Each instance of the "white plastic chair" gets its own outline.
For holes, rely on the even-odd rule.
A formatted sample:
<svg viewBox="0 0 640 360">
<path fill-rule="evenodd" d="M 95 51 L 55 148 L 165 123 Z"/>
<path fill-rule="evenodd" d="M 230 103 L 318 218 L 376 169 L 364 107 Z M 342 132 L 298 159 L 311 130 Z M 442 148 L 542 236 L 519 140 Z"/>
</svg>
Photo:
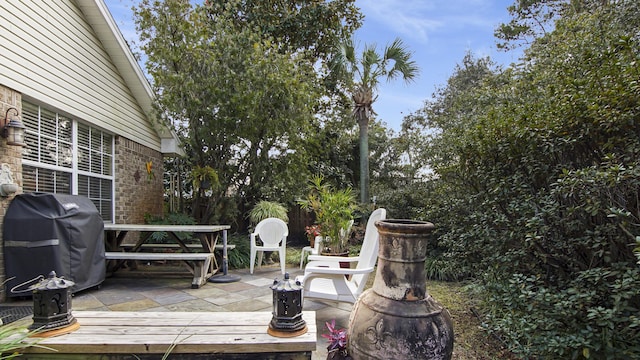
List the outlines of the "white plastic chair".
<svg viewBox="0 0 640 360">
<path fill-rule="evenodd" d="M 286 223 L 280 219 L 276 218 L 267 218 L 258 223 L 253 233 L 250 234 L 250 255 L 251 259 L 250 268 L 250 273 L 253 274 L 256 257 L 258 253 L 258 267 L 260 267 L 262 262 L 263 254 L 266 251 L 278 251 L 282 275 L 285 273 L 286 243 L 286 239 L 288 235 L 288 227 Z M 257 239 L 259 238 L 262 242 L 262 245 L 258 245 Z"/>
<path fill-rule="evenodd" d="M 378 254 L 379 242 L 379 234 L 374 224 L 378 220 L 386 219 L 386 210 L 381 208 L 374 211 L 370 216 L 367 223 L 364 239 L 360 253 L 357 257 L 348 257 L 313 255 L 308 256 L 310 261 L 305 268 L 305 276 L 296 278 L 303 284 L 303 298 L 314 298 L 344 302 L 355 303 L 359 295 L 363 292 L 370 274 L 374 269 Z M 355 268 L 340 268 L 340 262 L 356 263 Z"/>
</svg>

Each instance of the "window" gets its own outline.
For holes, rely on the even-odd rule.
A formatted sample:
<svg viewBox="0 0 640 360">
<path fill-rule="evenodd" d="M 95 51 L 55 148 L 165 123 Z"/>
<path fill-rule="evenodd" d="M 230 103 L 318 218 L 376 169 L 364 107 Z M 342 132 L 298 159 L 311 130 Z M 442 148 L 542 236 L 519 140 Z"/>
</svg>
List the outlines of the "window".
<svg viewBox="0 0 640 360">
<path fill-rule="evenodd" d="M 22 117 L 26 127 L 25 136 L 26 147 L 23 152 L 23 176 L 24 192 L 44 192 L 82 195 L 91 199 L 105 221 L 113 220 L 113 136 L 100 130 L 34 104 L 23 102 Z"/>
</svg>

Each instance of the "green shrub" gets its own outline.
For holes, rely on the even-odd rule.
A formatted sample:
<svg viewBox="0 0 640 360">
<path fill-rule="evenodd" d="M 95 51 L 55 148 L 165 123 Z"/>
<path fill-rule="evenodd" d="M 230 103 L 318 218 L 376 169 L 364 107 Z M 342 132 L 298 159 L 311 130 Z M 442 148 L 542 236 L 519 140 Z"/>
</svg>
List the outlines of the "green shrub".
<svg viewBox="0 0 640 360">
<path fill-rule="evenodd" d="M 249 238 L 247 234 L 230 234 L 228 237 L 228 244 L 235 244 L 235 249 L 228 251 L 228 263 L 230 268 L 240 269 L 249 267 L 250 261 L 250 242 Z"/>
<path fill-rule="evenodd" d="M 624 1 L 582 8 L 583 12 L 564 12 L 553 30 L 534 43 L 527 53 L 528 61 L 509 71 L 477 77 L 480 72 L 469 63 L 450 81 L 441 101 L 428 109 L 429 120 L 435 129 L 430 150 L 436 175 L 428 186 L 430 195 L 425 205 L 426 218 L 436 224 L 436 239 L 429 266 L 444 260 L 457 273 L 476 278 L 477 296 L 484 300 L 485 327 L 503 340 L 516 355 L 529 359 L 640 359 L 640 272 L 634 252 L 640 232 L 640 91 L 637 81 L 640 70 L 640 37 L 632 35 L 640 32 L 640 3 Z M 446 276 L 433 270 L 434 276 Z"/>
<path fill-rule="evenodd" d="M 281 203 L 269 201 L 262 200 L 257 203 L 249 212 L 249 220 L 253 225 L 257 225 L 261 221 L 267 218 L 272 218 L 272 217 L 280 219 L 285 222 L 289 222 L 287 209 Z"/>
<path fill-rule="evenodd" d="M 540 277 L 515 274 L 506 282 L 493 281 L 483 286 L 483 293 L 491 294 L 485 301 L 485 308 L 488 313 L 487 320 L 484 324 L 485 328 L 502 336 L 513 352 L 524 358 L 561 358 L 630 359 L 640 357 L 640 321 L 635 300 L 640 283 L 640 270 L 628 268 L 622 264 L 610 270 L 600 268 L 592 269 L 579 273 L 573 281 L 560 287 L 547 284 Z"/>
<path fill-rule="evenodd" d="M 440 257 L 428 257 L 425 262 L 425 275 L 428 280 L 447 281 L 458 281 L 463 279 L 468 276 L 460 271 L 461 269 L 455 267 L 453 262 L 447 261 Z"/>
</svg>

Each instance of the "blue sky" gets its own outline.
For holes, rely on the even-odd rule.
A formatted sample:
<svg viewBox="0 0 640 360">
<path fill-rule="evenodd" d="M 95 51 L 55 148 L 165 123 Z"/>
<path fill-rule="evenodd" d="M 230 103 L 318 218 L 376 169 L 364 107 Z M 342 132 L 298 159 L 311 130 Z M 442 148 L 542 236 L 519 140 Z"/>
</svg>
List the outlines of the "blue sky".
<svg viewBox="0 0 640 360">
<path fill-rule="evenodd" d="M 420 74 L 414 82 L 406 85 L 400 78 L 390 83 L 382 82 L 378 90 L 378 99 L 373 106 L 379 118 L 395 131 L 399 130 L 403 117 L 421 108 L 425 100 L 429 99 L 437 87 L 444 85 L 468 50 L 477 57 L 491 56 L 497 63 L 507 65 L 517 61 L 518 54 L 498 51 L 495 44 L 494 30 L 500 23 L 509 21 L 510 17 L 506 9 L 514 0 L 356 0 L 356 5 L 360 7 L 365 17 L 363 26 L 357 31 L 355 39 L 362 45 L 375 43 L 380 51 L 397 37 L 401 38 L 412 52 L 420 70 Z M 130 43 L 137 38 L 130 8 L 138 1 L 132 0 L 104 0 L 123 35 Z"/>
</svg>

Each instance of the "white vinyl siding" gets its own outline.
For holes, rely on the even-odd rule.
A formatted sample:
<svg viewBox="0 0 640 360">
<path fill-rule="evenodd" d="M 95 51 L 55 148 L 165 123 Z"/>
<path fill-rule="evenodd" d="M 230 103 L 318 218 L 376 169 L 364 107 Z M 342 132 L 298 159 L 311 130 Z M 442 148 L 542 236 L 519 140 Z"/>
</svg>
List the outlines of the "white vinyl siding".
<svg viewBox="0 0 640 360">
<path fill-rule="evenodd" d="M 113 136 L 101 130 L 42 107 L 23 101 L 22 108 L 23 123 L 26 127 L 25 140 L 27 146 L 23 151 L 23 192 L 42 192 L 72 194 L 86 196 L 94 203 L 105 221 L 113 220 L 113 191 L 114 141 Z"/>
<path fill-rule="evenodd" d="M 74 0 L 36 1 L 2 0 L 0 4 L 0 47 L 5 50 L 0 53 L 0 83 L 21 93 L 26 100 L 47 104 L 63 113 L 82 119 L 90 119 L 93 124 L 112 133 L 128 138 L 153 149 L 160 150 L 161 139 L 115 65 L 111 57 Z"/>
</svg>

